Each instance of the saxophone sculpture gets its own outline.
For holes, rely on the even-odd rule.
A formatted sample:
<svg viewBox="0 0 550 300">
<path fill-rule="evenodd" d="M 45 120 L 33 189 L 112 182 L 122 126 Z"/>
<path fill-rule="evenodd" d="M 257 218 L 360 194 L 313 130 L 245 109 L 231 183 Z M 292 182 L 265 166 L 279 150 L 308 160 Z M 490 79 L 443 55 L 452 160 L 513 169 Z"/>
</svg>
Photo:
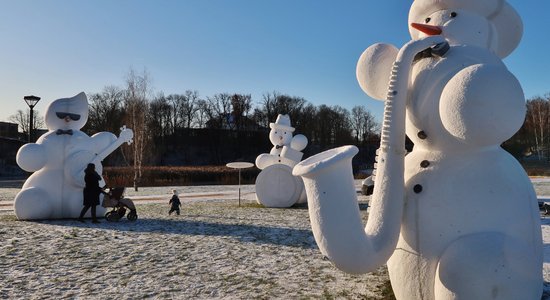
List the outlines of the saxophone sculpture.
<svg viewBox="0 0 550 300">
<path fill-rule="evenodd" d="M 339 269 L 352 274 L 371 272 L 383 265 L 394 252 L 399 236 L 405 193 L 404 187 L 405 127 L 405 116 L 411 69 L 415 56 L 420 52 L 432 47 L 434 52 L 447 50 L 448 46 L 442 36 L 433 36 L 418 40 L 414 40 L 404 45 L 398 53 L 391 72 L 385 104 L 380 147 L 377 152 L 377 167 L 375 171 L 375 183 L 374 190 L 370 203 L 369 217 L 365 229 L 361 220 L 353 178 L 351 160 L 359 152 L 355 146 L 345 146 L 329 150 L 309 158 L 296 165 L 293 170 L 293 175 L 303 177 L 308 200 L 310 218 L 315 239 L 322 253 L 328 257 Z M 339 223 L 343 226 L 333 226 Z"/>
</svg>

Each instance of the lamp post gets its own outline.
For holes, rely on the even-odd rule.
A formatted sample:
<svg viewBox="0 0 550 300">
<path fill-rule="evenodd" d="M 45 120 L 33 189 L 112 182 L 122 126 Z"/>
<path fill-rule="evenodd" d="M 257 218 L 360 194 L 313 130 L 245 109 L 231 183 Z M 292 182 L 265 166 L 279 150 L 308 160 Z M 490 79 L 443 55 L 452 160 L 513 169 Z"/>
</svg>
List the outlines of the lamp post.
<svg viewBox="0 0 550 300">
<path fill-rule="evenodd" d="M 33 95 L 29 95 L 31 96 L 24 96 L 24 101 L 26 102 L 30 109 L 30 118 L 29 123 L 30 121 L 29 128 L 29 137 L 28 142 L 31 143 L 33 139 L 33 109 L 38 102 L 41 98 Z"/>
</svg>

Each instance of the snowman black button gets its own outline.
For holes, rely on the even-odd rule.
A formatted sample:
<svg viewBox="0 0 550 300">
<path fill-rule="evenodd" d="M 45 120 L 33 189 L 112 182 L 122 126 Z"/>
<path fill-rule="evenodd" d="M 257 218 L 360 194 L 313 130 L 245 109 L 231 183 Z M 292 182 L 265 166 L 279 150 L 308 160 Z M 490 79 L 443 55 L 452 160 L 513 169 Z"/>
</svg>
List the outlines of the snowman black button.
<svg viewBox="0 0 550 300">
<path fill-rule="evenodd" d="M 417 137 L 418 135 L 418 138 L 422 139 L 422 140 L 427 138 L 427 134 L 423 131 L 419 131 L 421 132 L 418 132 Z"/>
<path fill-rule="evenodd" d="M 413 187 L 413 191 L 418 194 L 419 193 L 421 193 L 423 189 L 422 185 L 418 184 L 417 184 Z"/>
<path fill-rule="evenodd" d="M 427 160 L 423 160 L 420 164 L 421 167 L 423 168 L 427 168 L 430 164 L 431 163 Z"/>
</svg>

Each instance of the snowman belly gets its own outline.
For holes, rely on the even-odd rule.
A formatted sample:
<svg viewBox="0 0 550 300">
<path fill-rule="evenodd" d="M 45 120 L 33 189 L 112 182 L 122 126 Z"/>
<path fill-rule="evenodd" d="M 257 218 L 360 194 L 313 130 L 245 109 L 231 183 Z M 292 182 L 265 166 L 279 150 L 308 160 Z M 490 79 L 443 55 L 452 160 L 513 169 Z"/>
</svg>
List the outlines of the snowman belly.
<svg viewBox="0 0 550 300">
<path fill-rule="evenodd" d="M 405 185 L 406 196 L 400 237 L 395 252 L 388 262 L 392 282 L 402 282 L 404 290 L 420 299 L 430 299 L 438 261 L 445 249 L 458 238 L 469 234 L 483 232 L 500 232 L 531 244 L 540 239 L 540 229 L 538 207 L 535 193 L 527 176 L 515 159 L 498 147 L 485 150 L 452 155 L 429 151 L 415 150 L 406 157 Z"/>
</svg>

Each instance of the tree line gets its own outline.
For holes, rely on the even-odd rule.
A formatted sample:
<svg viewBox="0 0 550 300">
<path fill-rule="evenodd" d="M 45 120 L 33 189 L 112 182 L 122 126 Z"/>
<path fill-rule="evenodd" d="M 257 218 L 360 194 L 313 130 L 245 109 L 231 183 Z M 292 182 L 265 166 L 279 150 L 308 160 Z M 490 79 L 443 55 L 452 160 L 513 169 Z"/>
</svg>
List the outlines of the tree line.
<svg viewBox="0 0 550 300">
<path fill-rule="evenodd" d="M 104 131 L 118 133 L 120 127 L 125 124 L 135 131 L 134 143 L 123 154 L 125 161 L 138 169 L 142 164 L 159 164 L 158 156 L 164 155 L 162 150 L 166 149 L 187 131 L 201 129 L 237 132 L 263 131 L 263 140 L 267 141 L 267 132 L 270 122 L 274 122 L 279 113 L 289 114 L 297 133 L 304 134 L 309 140 L 314 149 L 311 153 L 346 144 L 364 145 L 378 142 L 379 124 L 371 113 L 363 106 L 356 106 L 349 110 L 340 106 L 314 105 L 302 97 L 292 96 L 277 92 L 270 92 L 263 94 L 261 99 L 254 101 L 250 94 L 224 93 L 203 97 L 196 90 L 187 90 L 180 94 L 153 93 L 149 74 L 145 71 L 139 74 L 130 69 L 123 87 L 112 85 L 104 87 L 102 91 L 88 94 L 90 104 L 88 121 L 83 130 L 89 134 Z M 550 161 L 550 92 L 548 94 L 531 98 L 526 101 L 527 110 L 524 124 L 514 136 L 502 145 L 518 159 L 533 157 L 539 160 Z M 24 134 L 28 134 L 29 124 L 29 112 L 20 110 L 10 117 L 10 121 L 19 124 Z M 35 110 L 34 128 L 42 128 L 44 124 L 43 118 Z M 151 151 L 152 147 L 162 151 Z"/>
<path fill-rule="evenodd" d="M 363 106 L 356 106 L 350 111 L 340 106 L 314 105 L 302 97 L 292 96 L 276 92 L 265 93 L 260 101 L 253 101 L 251 94 L 229 93 L 220 93 L 210 96 L 202 97 L 196 90 L 187 90 L 180 94 L 172 94 L 166 95 L 162 92 L 152 94 L 149 75 L 145 72 L 141 74 L 131 71 L 128 76 L 124 87 L 107 86 L 100 92 L 88 94 L 90 106 L 88 121 L 84 130 L 90 134 L 102 131 L 118 132 L 123 123 L 135 131 L 134 153 L 129 153 L 130 160 L 144 163 L 153 158 L 136 155 L 144 149 L 153 147 L 162 148 L 162 143 L 183 130 L 194 129 L 220 129 L 232 131 L 260 131 L 269 128 L 269 123 L 274 122 L 278 114 L 288 114 L 297 133 L 306 135 L 312 144 L 318 145 L 322 148 L 352 143 L 358 144 L 377 137 L 379 125 L 372 114 Z"/>
<path fill-rule="evenodd" d="M 550 93 L 543 96 L 538 96 L 528 99 L 526 103 L 527 109 L 525 120 L 521 128 L 510 140 L 505 143 L 505 147 L 518 158 L 522 158 L 531 157 L 537 160 L 543 160 L 550 161 Z"/>
<path fill-rule="evenodd" d="M 238 131 L 257 130 L 269 128 L 269 122 L 274 122 L 278 114 L 288 114 L 296 131 L 307 136 L 310 142 L 324 146 L 346 143 L 360 143 L 378 136 L 379 125 L 372 114 L 363 106 L 354 106 L 351 111 L 338 105 L 332 106 L 322 105 L 316 106 L 301 97 L 291 96 L 277 92 L 265 93 L 259 103 L 254 103 L 250 94 L 220 93 L 202 98 L 197 91 L 188 90 L 181 94 L 164 95 L 162 92 L 152 97 L 147 97 L 146 89 L 132 84 L 125 89 L 115 86 L 107 86 L 101 92 L 88 94 L 90 105 L 89 119 L 84 131 L 91 133 L 102 131 L 117 131 L 121 124 L 126 124 L 133 129 L 140 128 L 150 136 L 164 138 L 175 134 L 182 129 L 198 129 L 202 128 L 231 130 Z"/>
<path fill-rule="evenodd" d="M 245 156 L 269 151 L 270 146 L 267 134 L 270 122 L 274 122 L 278 114 L 288 114 L 297 133 L 304 134 L 309 140 L 309 155 L 334 147 L 349 144 L 375 149 L 379 138 L 379 124 L 371 113 L 363 106 L 356 106 L 349 110 L 340 106 L 314 105 L 301 97 L 284 94 L 276 91 L 264 93 L 260 99 L 252 99 L 251 94 L 231 93 L 221 93 L 204 97 L 195 90 L 187 90 L 181 93 L 166 95 L 162 92 L 153 93 L 150 75 L 145 71 L 140 74 L 130 69 L 123 86 L 107 85 L 100 92 L 88 93 L 89 105 L 89 119 L 83 130 L 91 135 L 97 132 L 106 131 L 117 133 L 123 124 L 134 130 L 134 141 L 130 147 L 123 147 L 120 155 L 126 164 L 133 166 L 136 171 L 135 180 L 139 180 L 142 165 L 162 165 L 168 163 L 162 158 L 169 152 L 183 152 L 191 158 L 190 151 L 185 148 L 189 141 L 197 141 L 198 132 L 203 135 L 210 145 L 210 159 L 198 161 L 192 158 L 179 163 L 224 164 L 224 156 L 219 148 L 231 143 L 237 143 L 239 148 L 231 148 L 231 151 L 243 152 Z M 509 140 L 503 146 L 518 158 L 535 155 L 539 158 L 550 159 L 550 93 L 542 97 L 536 97 L 526 100 L 527 110 L 525 121 L 521 129 Z M 23 131 L 28 130 L 28 112 L 19 111 L 9 119 L 20 125 Z M 43 127 L 43 118 L 38 116 L 35 120 L 35 128 Z M 253 150 L 247 154 L 244 149 L 248 146 L 253 146 Z M 372 155 L 366 154 L 360 160 L 370 160 Z M 177 159 L 169 164 L 178 164 Z M 259 139 L 263 142 L 255 143 Z"/>
<path fill-rule="evenodd" d="M 106 131 L 117 133 L 123 124 L 134 130 L 134 142 L 128 147 L 122 147 L 121 155 L 125 163 L 134 167 L 136 187 L 141 176 L 143 165 L 208 164 L 224 164 L 230 159 L 245 159 L 252 162 L 259 153 L 270 151 L 271 145 L 268 138 L 269 123 L 275 121 L 278 114 L 288 114 L 296 133 L 304 134 L 309 140 L 309 154 L 314 154 L 320 151 L 345 144 L 355 144 L 359 146 L 378 141 L 379 125 L 372 114 L 363 106 L 353 107 L 351 111 L 341 106 L 314 105 L 302 97 L 292 96 L 277 92 L 264 93 L 259 101 L 252 98 L 251 94 L 231 93 L 221 93 L 204 97 L 195 90 L 187 90 L 182 93 L 166 95 L 162 92 L 154 93 L 151 88 L 151 80 L 147 72 L 139 73 L 130 70 L 123 87 L 111 85 L 104 87 L 102 91 L 88 94 L 89 104 L 89 119 L 83 130 L 91 135 L 97 132 Z M 209 159 L 199 158 L 197 152 Z M 371 153 L 376 149 L 373 145 Z"/>
</svg>

